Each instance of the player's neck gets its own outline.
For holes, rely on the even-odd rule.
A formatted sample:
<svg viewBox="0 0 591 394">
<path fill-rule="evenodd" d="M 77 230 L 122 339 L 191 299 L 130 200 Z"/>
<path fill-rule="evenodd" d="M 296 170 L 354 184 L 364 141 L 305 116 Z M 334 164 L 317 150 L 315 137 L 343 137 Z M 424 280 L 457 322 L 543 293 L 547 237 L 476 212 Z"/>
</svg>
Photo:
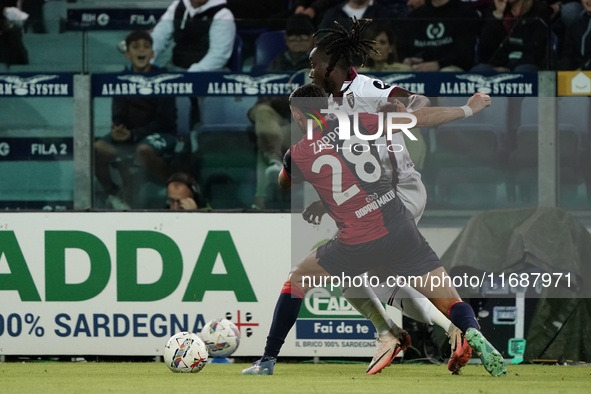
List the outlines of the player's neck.
<svg viewBox="0 0 591 394">
<path fill-rule="evenodd" d="M 351 81 L 355 78 L 357 74 L 355 70 L 352 67 L 349 71 L 345 71 L 341 69 L 336 69 L 333 71 L 335 74 L 331 88 L 329 90 L 333 95 L 335 97 L 342 97 L 342 87 L 345 82 Z"/>
</svg>

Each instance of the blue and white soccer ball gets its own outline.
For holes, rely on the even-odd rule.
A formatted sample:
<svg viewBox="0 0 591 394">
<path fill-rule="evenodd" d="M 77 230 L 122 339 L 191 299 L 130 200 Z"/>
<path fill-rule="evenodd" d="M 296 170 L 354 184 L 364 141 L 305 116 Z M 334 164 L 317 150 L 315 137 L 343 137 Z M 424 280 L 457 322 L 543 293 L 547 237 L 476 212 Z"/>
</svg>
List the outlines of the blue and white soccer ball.
<svg viewBox="0 0 591 394">
<path fill-rule="evenodd" d="M 200 335 L 207 347 L 210 355 L 215 358 L 221 358 L 228 357 L 236 351 L 239 345 L 240 339 L 240 333 L 236 325 L 227 319 L 218 319 L 208 322 L 203 328 Z"/>
<path fill-rule="evenodd" d="M 170 370 L 174 372 L 191 373 L 198 373 L 205 365 L 208 358 L 208 352 L 207 347 L 197 334 L 190 332 L 180 332 L 171 337 L 165 345 L 164 354 L 164 361 Z"/>
</svg>

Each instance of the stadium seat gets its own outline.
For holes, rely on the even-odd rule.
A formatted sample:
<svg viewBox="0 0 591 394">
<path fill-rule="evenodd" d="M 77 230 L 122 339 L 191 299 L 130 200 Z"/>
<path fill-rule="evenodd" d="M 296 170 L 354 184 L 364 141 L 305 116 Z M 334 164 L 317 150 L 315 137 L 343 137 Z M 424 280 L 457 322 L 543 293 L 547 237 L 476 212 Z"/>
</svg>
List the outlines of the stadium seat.
<svg viewBox="0 0 591 394">
<path fill-rule="evenodd" d="M 63 1 L 53 0 L 49 0 L 43 3 L 43 18 L 47 33 L 58 33 L 61 31 L 62 21 L 66 16 L 66 3 Z"/>
<path fill-rule="evenodd" d="M 199 129 L 199 133 L 218 131 L 246 131 L 252 126 L 247 116 L 248 111 L 254 106 L 257 100 L 257 97 L 214 97 L 210 96 L 204 98 L 201 105 L 202 120 L 202 125 Z"/>
<path fill-rule="evenodd" d="M 24 34 L 23 40 L 29 54 L 29 65 L 31 68 L 36 67 L 51 67 L 52 72 L 59 71 L 70 72 L 72 71 L 81 72 L 83 63 L 83 36 L 81 32 L 68 32 L 60 34 L 56 33 L 52 34 Z"/>
<path fill-rule="evenodd" d="M 434 184 L 429 185 L 436 202 L 445 205 L 479 208 L 489 208 L 497 203 L 497 185 L 501 179 L 500 175 L 499 158 L 507 128 L 508 98 L 495 98 L 491 107 L 461 122 L 455 122 L 437 127 L 435 134 L 434 148 L 432 153 L 428 156 L 425 171 L 425 179 L 427 184 L 429 180 Z M 441 98 L 438 105 L 444 107 L 465 105 L 468 100 L 464 97 Z"/>
<path fill-rule="evenodd" d="M 242 131 L 218 131 L 201 133 L 198 136 L 199 149 L 195 154 L 202 170 L 200 172 L 201 185 L 213 208 L 218 209 L 245 208 L 251 206 L 255 191 L 254 188 L 256 176 L 256 139 L 253 133 L 246 133 Z"/>
<path fill-rule="evenodd" d="M 264 73 L 271 62 L 277 55 L 287 48 L 284 39 L 284 31 L 274 31 L 261 34 L 255 42 L 255 59 L 252 71 L 254 73 Z"/>
<path fill-rule="evenodd" d="M 241 37 L 236 33 L 232 54 L 228 62 L 228 66 L 232 72 L 242 72 L 243 62 L 242 54 L 243 52 L 243 41 Z"/>
<path fill-rule="evenodd" d="M 72 161 L 37 162 L 33 161 L 14 161 L 12 162 L 2 162 L 2 168 L 3 178 L 0 184 L 0 200 L 5 201 L 73 201 L 74 166 Z M 23 207 L 26 207 L 23 202 Z"/>
<path fill-rule="evenodd" d="M 68 202 L 73 200 L 73 188 L 74 170 L 72 161 L 2 161 L 2 182 L 0 182 L 0 201 L 23 201 L 21 208 L 27 209 L 26 201 L 55 201 Z M 14 137 L 20 138 L 35 137 L 73 137 L 73 98 L 39 98 L 35 97 L 27 98 L 9 97 L 0 99 L 0 135 L 7 138 Z"/>
<path fill-rule="evenodd" d="M 118 43 L 125 39 L 129 32 L 127 31 L 88 31 L 88 35 L 87 55 L 89 71 L 100 71 L 94 68 L 107 65 L 120 65 L 119 70 L 122 70 L 126 60 L 123 54 L 116 47 Z"/>
<path fill-rule="evenodd" d="M 564 202 L 571 203 L 577 199 L 577 189 L 582 180 L 581 164 L 585 153 L 583 142 L 588 134 L 589 120 L 588 108 L 589 104 L 588 98 L 574 98 L 560 98 L 558 104 L 558 124 L 561 192 Z M 516 148 L 509 156 L 510 176 L 509 182 L 517 185 L 522 201 L 527 202 L 535 201 L 537 197 L 538 167 L 538 98 L 525 98 L 522 103 L 521 112 L 521 126 L 517 129 Z"/>
<path fill-rule="evenodd" d="M 73 124 L 73 98 L 42 98 L 34 97 L 26 98 L 9 97 L 0 99 L 0 130 L 5 137 L 18 137 L 41 136 L 59 137 L 72 136 Z"/>
</svg>

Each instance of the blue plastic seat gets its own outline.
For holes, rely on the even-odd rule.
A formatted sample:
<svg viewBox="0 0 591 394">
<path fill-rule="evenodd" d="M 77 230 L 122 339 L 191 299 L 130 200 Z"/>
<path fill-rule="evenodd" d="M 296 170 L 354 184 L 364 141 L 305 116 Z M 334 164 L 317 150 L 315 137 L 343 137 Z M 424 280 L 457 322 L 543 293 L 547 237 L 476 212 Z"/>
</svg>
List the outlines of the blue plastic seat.
<svg viewBox="0 0 591 394">
<path fill-rule="evenodd" d="M 284 37 L 284 31 L 274 31 L 261 34 L 255 43 L 255 60 L 252 71 L 255 72 L 264 72 L 275 57 L 287 48 Z"/>
<path fill-rule="evenodd" d="M 242 56 L 243 50 L 243 46 L 244 46 L 242 38 L 237 34 L 236 34 L 234 42 L 233 51 L 231 56 L 228 62 L 228 66 L 232 72 L 241 72 L 243 67 L 243 60 Z"/>
</svg>

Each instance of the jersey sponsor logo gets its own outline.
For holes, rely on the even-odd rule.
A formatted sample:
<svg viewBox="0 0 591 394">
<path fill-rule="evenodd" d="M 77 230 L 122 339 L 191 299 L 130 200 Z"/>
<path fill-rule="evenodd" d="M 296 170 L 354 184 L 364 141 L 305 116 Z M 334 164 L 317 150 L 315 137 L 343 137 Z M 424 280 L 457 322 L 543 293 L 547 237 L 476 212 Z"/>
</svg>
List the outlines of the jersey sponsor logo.
<svg viewBox="0 0 591 394">
<path fill-rule="evenodd" d="M 415 47 L 421 47 L 419 48 L 430 47 L 437 47 L 447 45 L 449 45 L 453 43 L 453 37 L 449 36 L 450 37 L 445 37 L 441 39 L 426 41 L 415 39 L 414 44 Z"/>
<path fill-rule="evenodd" d="M 379 195 L 377 193 L 373 193 L 369 195 L 366 198 L 366 202 L 370 203 L 379 198 Z"/>
<path fill-rule="evenodd" d="M 440 88 L 440 94 L 463 94 L 461 93 L 473 94 L 477 92 L 488 94 L 524 94 L 533 95 L 533 83 L 519 83 L 515 82 L 507 83 L 503 81 L 518 79 L 524 76 L 521 74 L 502 74 L 491 76 L 485 76 L 477 74 L 458 74 L 455 78 L 468 81 L 468 83 L 462 84 L 448 82 L 446 83 L 442 82 Z"/>
<path fill-rule="evenodd" d="M 126 75 L 118 76 L 117 79 L 128 82 L 116 83 L 103 83 L 101 94 L 105 96 L 134 95 L 157 95 L 180 94 L 189 94 L 193 93 L 193 83 L 177 82 L 165 82 L 184 77 L 183 74 L 161 74 L 151 77 L 135 74 L 131 75 Z"/>
<path fill-rule="evenodd" d="M 442 38 L 445 33 L 445 28 L 444 23 L 440 22 L 436 24 L 430 23 L 428 26 L 426 30 L 427 37 L 432 40 Z"/>
<path fill-rule="evenodd" d="M 58 79 L 59 75 L 40 75 L 42 74 L 24 78 L 16 75 L 0 75 L 0 81 L 5 81 L 5 83 L 0 83 L 0 96 L 66 96 L 70 95 L 68 84 L 58 83 L 40 83 L 51 80 Z"/>
<path fill-rule="evenodd" d="M 286 80 L 291 76 L 288 74 L 273 74 L 256 77 L 243 74 L 233 74 L 222 76 L 227 79 L 235 82 L 209 82 L 207 93 L 213 95 L 220 95 L 225 94 L 232 95 L 236 94 L 259 95 L 287 95 L 301 85 Z M 281 78 L 285 82 L 278 82 Z"/>
<path fill-rule="evenodd" d="M 380 80 L 374 80 L 373 83 L 373 85 L 377 88 L 381 90 L 385 90 L 391 88 L 391 85 L 388 84 Z"/>
<path fill-rule="evenodd" d="M 350 108 L 353 109 L 355 105 L 355 98 L 353 92 L 348 92 L 346 96 L 347 102 Z"/>
<path fill-rule="evenodd" d="M 373 201 L 372 201 L 360 209 L 355 211 L 355 215 L 360 218 L 372 212 L 377 210 L 384 205 L 395 198 L 395 192 L 392 190 L 387 193 L 377 198 L 374 198 L 373 195 L 371 196 Z"/>
</svg>

